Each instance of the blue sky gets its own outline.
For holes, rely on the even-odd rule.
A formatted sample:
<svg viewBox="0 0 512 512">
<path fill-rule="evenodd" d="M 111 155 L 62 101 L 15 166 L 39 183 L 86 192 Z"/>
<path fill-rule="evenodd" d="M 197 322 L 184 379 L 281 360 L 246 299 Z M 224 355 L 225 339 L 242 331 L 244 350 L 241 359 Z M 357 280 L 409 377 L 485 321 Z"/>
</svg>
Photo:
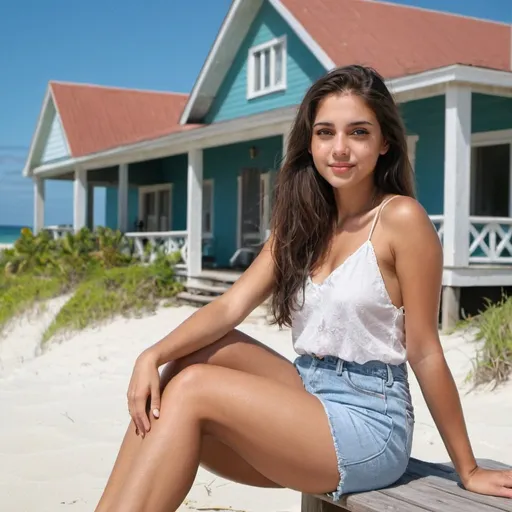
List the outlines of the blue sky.
<svg viewBox="0 0 512 512">
<path fill-rule="evenodd" d="M 64 0 L 18 0 L 1 2 L 0 9 L 0 183 L 0 225 L 32 225 L 32 182 L 20 175 L 35 127 L 48 81 L 57 80 L 181 92 L 190 91 L 231 2 L 227 0 L 154 0 L 146 3 L 139 0 L 89 0 L 84 2 Z M 395 0 L 395 2 L 512 23 L 512 0 Z M 47 188 L 46 223 L 51 224 L 72 222 L 72 184 L 51 182 Z M 103 219 L 104 205 L 100 194 L 96 199 L 96 221 Z"/>
</svg>

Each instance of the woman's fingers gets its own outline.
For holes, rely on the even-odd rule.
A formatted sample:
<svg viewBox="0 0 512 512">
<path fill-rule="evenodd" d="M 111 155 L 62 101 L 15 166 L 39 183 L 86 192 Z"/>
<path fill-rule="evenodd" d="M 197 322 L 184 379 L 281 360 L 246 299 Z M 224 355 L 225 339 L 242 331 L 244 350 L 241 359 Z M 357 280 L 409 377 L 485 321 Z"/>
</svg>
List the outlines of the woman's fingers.
<svg viewBox="0 0 512 512">
<path fill-rule="evenodd" d="M 155 418 L 159 418 L 160 412 L 160 379 L 156 377 L 152 380 L 151 389 L 151 399 L 150 410 Z"/>
</svg>

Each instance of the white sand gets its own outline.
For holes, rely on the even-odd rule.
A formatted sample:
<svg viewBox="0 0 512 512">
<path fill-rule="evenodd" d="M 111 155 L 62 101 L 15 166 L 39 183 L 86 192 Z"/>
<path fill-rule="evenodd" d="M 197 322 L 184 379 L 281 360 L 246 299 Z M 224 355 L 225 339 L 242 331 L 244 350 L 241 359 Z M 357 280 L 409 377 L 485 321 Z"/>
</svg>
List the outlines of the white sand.
<svg viewBox="0 0 512 512">
<path fill-rule="evenodd" d="M 59 510 L 92 511 L 98 500 L 111 468 L 129 419 L 127 412 L 125 395 L 134 360 L 143 349 L 156 341 L 192 313 L 194 309 L 190 307 L 160 309 L 157 314 L 138 319 L 118 319 L 100 328 L 85 330 L 34 358 L 36 342 L 64 299 L 51 302 L 46 313 L 31 322 L 15 326 L 0 341 L 0 402 L 2 406 L 0 425 L 0 509 L 7 512 L 53 512 Z M 512 384 L 492 392 L 480 391 L 466 394 L 462 382 L 471 365 L 470 360 L 475 347 L 461 335 L 443 338 L 447 359 L 460 387 L 470 432 L 477 458 L 493 458 L 512 464 Z M 187 501 L 179 510 L 237 510 L 251 512 L 291 512 L 300 510 L 300 494 L 289 490 L 262 490 L 231 483 L 200 469 Z M 416 381 L 411 377 L 417 420 L 413 455 L 428 460 L 448 462 L 448 457 L 420 394 Z M 241 329 L 276 349 L 290 359 L 294 357 L 289 332 L 265 325 L 258 319 L 251 319 L 242 325 Z"/>
</svg>

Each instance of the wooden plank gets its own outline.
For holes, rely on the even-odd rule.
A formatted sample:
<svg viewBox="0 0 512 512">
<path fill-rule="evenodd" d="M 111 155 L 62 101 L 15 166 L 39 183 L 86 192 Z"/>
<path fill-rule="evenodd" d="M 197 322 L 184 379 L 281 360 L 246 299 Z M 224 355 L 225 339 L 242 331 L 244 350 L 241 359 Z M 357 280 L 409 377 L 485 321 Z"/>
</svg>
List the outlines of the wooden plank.
<svg viewBox="0 0 512 512">
<path fill-rule="evenodd" d="M 325 496 L 315 496 L 303 495 L 302 500 L 303 507 L 300 512 L 334 512 L 342 510 L 353 512 L 429 512 L 429 509 L 422 506 L 415 506 L 396 499 L 392 497 L 383 495 L 380 491 L 371 491 L 362 493 L 344 495 L 339 502 L 335 503 Z"/>
<path fill-rule="evenodd" d="M 473 493 L 465 490 L 461 484 L 457 474 L 451 464 L 430 463 L 411 458 L 406 474 L 395 484 L 385 489 L 343 496 L 339 502 L 335 503 L 324 495 L 313 496 L 303 495 L 302 500 L 302 512 L 333 512 L 340 510 L 355 512 L 498 512 L 512 512 L 512 500 Z M 511 469 L 506 465 L 495 461 L 477 459 L 480 467 L 491 469 Z"/>
<path fill-rule="evenodd" d="M 424 480 L 416 479 L 404 484 L 387 488 L 380 491 L 382 494 L 399 499 L 411 505 L 422 505 L 432 512 L 496 512 L 496 508 L 492 505 L 487 505 L 475 502 L 472 498 L 473 494 L 468 492 L 458 495 L 449 493 L 442 489 L 427 485 Z"/>
<path fill-rule="evenodd" d="M 468 497 L 473 503 L 480 503 L 484 505 L 492 506 L 494 511 L 512 512 L 512 500 L 505 498 L 501 498 L 474 493 L 470 493 L 462 488 L 461 486 L 442 478 L 435 476 L 430 476 L 424 480 L 425 485 L 435 488 L 443 490 L 445 493 Z"/>
</svg>

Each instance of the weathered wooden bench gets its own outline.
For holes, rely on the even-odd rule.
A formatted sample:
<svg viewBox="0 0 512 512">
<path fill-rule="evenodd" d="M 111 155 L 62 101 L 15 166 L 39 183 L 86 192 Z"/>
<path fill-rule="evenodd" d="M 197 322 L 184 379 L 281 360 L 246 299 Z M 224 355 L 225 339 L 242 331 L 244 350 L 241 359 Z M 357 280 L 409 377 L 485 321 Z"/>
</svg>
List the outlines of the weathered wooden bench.
<svg viewBox="0 0 512 512">
<path fill-rule="evenodd" d="M 302 494 L 302 512 L 336 512 L 340 510 L 355 512 L 493 512 L 512 511 L 512 499 L 492 497 L 469 492 L 463 488 L 453 468 L 449 465 L 428 463 L 415 459 L 411 459 L 406 473 L 396 484 L 381 490 L 345 495 L 338 503 L 333 503 L 328 497 Z M 511 469 L 511 467 L 494 461 L 486 460 L 478 460 L 479 466 L 490 469 Z"/>
</svg>

